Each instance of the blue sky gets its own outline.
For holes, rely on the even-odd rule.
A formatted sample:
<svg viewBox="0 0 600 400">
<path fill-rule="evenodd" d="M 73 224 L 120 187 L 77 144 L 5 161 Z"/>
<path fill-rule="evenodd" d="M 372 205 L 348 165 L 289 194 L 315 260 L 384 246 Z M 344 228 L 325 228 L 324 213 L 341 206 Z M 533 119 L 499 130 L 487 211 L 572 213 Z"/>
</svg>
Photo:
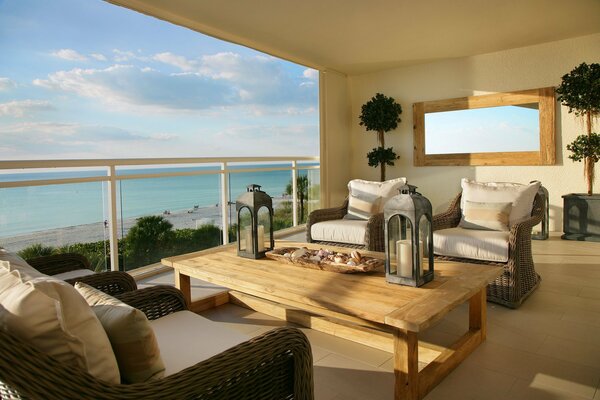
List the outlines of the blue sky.
<svg viewBox="0 0 600 400">
<path fill-rule="evenodd" d="M 502 106 L 485 108 L 432 113 L 427 113 L 425 117 L 426 141 L 426 154 L 439 154 L 489 152 L 522 151 L 539 151 L 539 114 L 538 109 L 518 106 Z"/>
<path fill-rule="evenodd" d="M 0 159 L 38 159 L 243 156 L 298 155 L 316 156 L 319 152 L 318 77 L 317 71 L 214 38 L 101 1 L 89 0 L 0 0 Z"/>
</svg>

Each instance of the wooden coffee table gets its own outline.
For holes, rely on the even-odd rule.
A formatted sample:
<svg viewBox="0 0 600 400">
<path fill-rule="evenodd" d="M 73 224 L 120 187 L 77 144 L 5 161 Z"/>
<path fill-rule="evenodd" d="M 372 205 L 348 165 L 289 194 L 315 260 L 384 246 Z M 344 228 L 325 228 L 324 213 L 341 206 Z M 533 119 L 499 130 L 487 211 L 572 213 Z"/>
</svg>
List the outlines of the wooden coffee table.
<svg viewBox="0 0 600 400">
<path fill-rule="evenodd" d="M 229 301 L 296 323 L 394 353 L 395 399 L 421 399 L 470 354 L 486 338 L 486 285 L 502 273 L 503 268 L 452 262 L 435 262 L 435 280 L 422 287 L 416 288 L 387 283 L 383 271 L 369 274 L 343 274 L 303 268 L 268 259 L 254 260 L 238 257 L 235 245 L 228 245 L 199 252 L 163 259 L 163 264 L 174 268 L 176 285 L 181 289 L 190 305 L 190 276 L 232 289 L 224 297 L 207 300 L 215 305 Z M 460 304 L 469 301 L 469 326 L 464 335 L 450 347 L 445 348 L 418 341 L 418 335 Z M 298 247 L 321 248 L 313 244 L 276 241 L 276 247 Z M 384 258 L 383 254 L 364 251 L 364 255 Z M 419 371 L 419 361 L 428 363 Z"/>
</svg>

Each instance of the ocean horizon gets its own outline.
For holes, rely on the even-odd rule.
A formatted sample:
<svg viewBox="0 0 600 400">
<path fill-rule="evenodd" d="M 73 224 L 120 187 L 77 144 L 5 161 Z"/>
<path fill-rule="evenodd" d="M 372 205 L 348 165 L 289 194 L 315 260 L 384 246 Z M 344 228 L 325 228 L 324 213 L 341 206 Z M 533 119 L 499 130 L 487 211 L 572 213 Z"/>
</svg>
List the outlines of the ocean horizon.
<svg viewBox="0 0 600 400">
<path fill-rule="evenodd" d="M 8 237 L 55 229 L 95 223 L 108 220 L 108 213 L 106 209 L 107 182 L 87 182 L 81 183 L 11 188 L 0 188 L 0 237 Z M 148 215 L 153 215 L 184 210 L 192 210 L 196 207 L 212 207 L 220 205 L 220 175 L 196 175 L 186 176 L 121 180 L 117 185 L 117 206 L 118 218 L 123 220 Z M 291 182 L 291 171 L 273 171 L 241 172 L 244 168 L 275 167 L 284 165 L 254 165 L 249 165 L 230 167 L 241 171 L 229 173 L 230 201 L 234 202 L 237 197 L 246 191 L 246 187 L 251 184 L 259 184 L 266 193 L 274 197 L 283 196 L 287 185 Z M 101 176 L 106 176 L 105 170 L 85 170 L 81 171 L 43 172 L 10 174 L 0 174 L 0 182 Z M 209 167 L 190 167 L 135 169 L 117 171 L 117 175 L 134 174 L 148 174 L 164 172 L 181 172 L 219 169 Z M 298 175 L 306 175 L 309 170 L 300 170 Z"/>
</svg>

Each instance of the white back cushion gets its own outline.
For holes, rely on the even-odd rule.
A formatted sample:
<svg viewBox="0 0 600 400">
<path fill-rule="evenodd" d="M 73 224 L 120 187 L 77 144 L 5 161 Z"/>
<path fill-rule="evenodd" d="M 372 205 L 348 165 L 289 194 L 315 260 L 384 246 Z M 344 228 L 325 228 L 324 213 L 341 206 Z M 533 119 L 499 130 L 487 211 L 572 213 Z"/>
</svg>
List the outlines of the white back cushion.
<svg viewBox="0 0 600 400">
<path fill-rule="evenodd" d="M 406 184 L 406 178 L 401 177 L 395 179 L 379 182 L 369 181 L 358 179 L 351 180 L 348 184 L 349 193 L 351 196 L 360 197 L 365 195 L 365 194 L 381 198 L 377 212 L 383 212 L 383 208 L 386 202 L 392 197 L 398 194 L 398 189 Z"/>
<path fill-rule="evenodd" d="M 465 209 L 465 201 L 488 203 L 504 203 L 508 202 L 512 203 L 512 207 L 509 219 L 509 227 L 530 217 L 535 196 L 541 184 L 540 182 L 535 182 L 526 185 L 515 183 L 478 182 L 463 178 L 461 181 L 462 192 L 461 201 L 461 210 Z"/>
<path fill-rule="evenodd" d="M 0 261 L 0 305 L 8 311 L 2 314 L 1 324 L 5 324 L 9 330 L 41 351 L 68 365 L 81 368 L 97 378 L 112 383 L 120 383 L 120 375 L 116 360 L 107 336 L 96 316 L 81 295 L 68 283 L 43 274 L 28 265 L 14 265 L 7 261 Z"/>
</svg>

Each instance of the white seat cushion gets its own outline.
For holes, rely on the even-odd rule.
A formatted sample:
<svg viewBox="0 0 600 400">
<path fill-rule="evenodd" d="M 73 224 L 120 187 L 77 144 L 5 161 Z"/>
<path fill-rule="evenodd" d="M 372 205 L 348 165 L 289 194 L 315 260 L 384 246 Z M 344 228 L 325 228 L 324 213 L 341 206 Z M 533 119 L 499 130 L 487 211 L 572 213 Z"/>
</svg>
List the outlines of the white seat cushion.
<svg viewBox="0 0 600 400">
<path fill-rule="evenodd" d="M 66 280 L 76 278 L 95 274 L 93 273 L 95 272 L 88 269 L 80 269 L 76 270 L 68 271 L 66 272 L 53 275 L 52 276 L 57 279 Z"/>
<path fill-rule="evenodd" d="M 158 342 L 162 358 L 165 365 L 165 376 L 171 375 L 205 360 L 249 339 L 250 337 L 227 328 L 220 324 L 189 311 L 180 311 L 149 322 Z"/>
<path fill-rule="evenodd" d="M 333 220 L 316 223 L 311 226 L 311 236 L 313 240 L 326 241 L 364 245 L 368 221 L 364 220 L 343 219 L 339 220 Z"/>
<path fill-rule="evenodd" d="M 440 255 L 498 262 L 508 262 L 508 257 L 509 246 L 508 244 L 509 232 L 505 231 L 494 231 L 465 229 L 458 227 L 434 231 L 433 235 L 434 249 L 435 254 Z"/>
</svg>

